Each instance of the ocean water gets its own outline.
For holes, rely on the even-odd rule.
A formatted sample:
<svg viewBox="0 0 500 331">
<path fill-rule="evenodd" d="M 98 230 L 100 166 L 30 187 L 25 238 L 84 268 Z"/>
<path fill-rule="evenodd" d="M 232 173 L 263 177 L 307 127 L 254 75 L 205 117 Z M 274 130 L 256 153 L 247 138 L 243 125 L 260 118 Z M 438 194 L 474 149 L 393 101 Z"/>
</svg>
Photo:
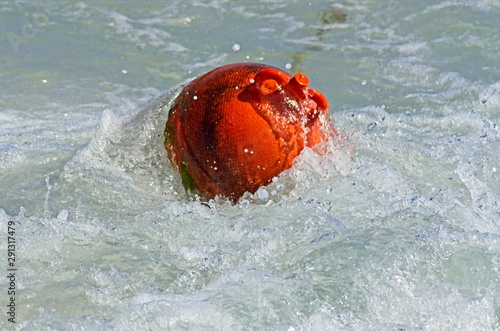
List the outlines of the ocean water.
<svg viewBox="0 0 500 331">
<path fill-rule="evenodd" d="M 500 330 L 500 4 L 497 0 L 331 1 L 67 1 L 0 1 L 0 283 L 0 329 L 5 330 Z M 221 199 L 204 203 L 186 196 L 161 144 L 169 102 L 181 84 L 222 64 L 247 61 L 264 63 L 309 75 L 310 86 L 324 93 L 329 100 L 332 120 L 345 139 L 340 145 L 325 145 L 326 156 L 305 149 L 292 168 L 254 195 L 247 194 L 235 206 Z M 15 295 L 9 294 L 8 237 L 15 237 Z M 7 314 L 10 297 L 15 297 L 15 325 Z"/>
</svg>

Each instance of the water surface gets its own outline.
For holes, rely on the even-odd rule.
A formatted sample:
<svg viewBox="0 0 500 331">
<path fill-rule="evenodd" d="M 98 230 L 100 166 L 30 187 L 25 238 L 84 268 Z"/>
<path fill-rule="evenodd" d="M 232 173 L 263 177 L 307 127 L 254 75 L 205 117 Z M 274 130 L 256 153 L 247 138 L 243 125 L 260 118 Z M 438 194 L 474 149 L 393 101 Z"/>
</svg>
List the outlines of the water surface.
<svg viewBox="0 0 500 331">
<path fill-rule="evenodd" d="M 497 1 L 270 1 L 251 2 L 205 1 L 136 2 L 0 1 L 0 55 L 0 211 L 2 247 L 2 270 L 6 269 L 7 222 L 16 221 L 17 257 L 17 322 L 14 327 L 3 314 L 0 323 L 2 329 L 33 330 L 165 330 L 494 330 L 500 328 L 500 152 L 499 120 L 500 114 L 500 7 Z M 305 149 L 294 166 L 258 195 L 246 196 L 235 206 L 221 200 L 203 204 L 185 196 L 160 144 L 166 112 L 149 101 L 191 78 L 230 62 L 259 62 L 308 74 L 311 86 L 328 96 L 335 125 L 347 140 L 339 146 L 326 146 L 328 153 L 323 158 Z M 6 305 L 7 279 L 1 276 L 2 305 Z"/>
</svg>

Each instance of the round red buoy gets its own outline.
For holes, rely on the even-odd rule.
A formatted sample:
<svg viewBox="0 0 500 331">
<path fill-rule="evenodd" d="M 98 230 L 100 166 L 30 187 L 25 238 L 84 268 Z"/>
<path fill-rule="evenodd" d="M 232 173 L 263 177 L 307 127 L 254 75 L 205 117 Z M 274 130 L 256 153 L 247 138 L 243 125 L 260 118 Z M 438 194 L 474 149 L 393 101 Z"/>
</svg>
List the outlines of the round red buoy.
<svg viewBox="0 0 500 331">
<path fill-rule="evenodd" d="M 337 134 L 328 120 L 328 102 L 324 95 L 317 91 L 308 87 L 309 81 L 306 75 L 298 73 L 293 76 L 279 69 L 267 65 L 254 63 L 239 63 L 219 67 L 195 79 L 186 85 L 174 102 L 169 114 L 165 130 L 165 145 L 169 158 L 179 171 L 185 188 L 189 191 L 194 191 L 206 198 L 212 198 L 218 195 L 237 201 L 246 191 L 253 193 L 261 186 L 268 184 L 273 178 L 292 166 L 292 162 L 305 146 L 312 147 L 324 140 Z"/>
</svg>

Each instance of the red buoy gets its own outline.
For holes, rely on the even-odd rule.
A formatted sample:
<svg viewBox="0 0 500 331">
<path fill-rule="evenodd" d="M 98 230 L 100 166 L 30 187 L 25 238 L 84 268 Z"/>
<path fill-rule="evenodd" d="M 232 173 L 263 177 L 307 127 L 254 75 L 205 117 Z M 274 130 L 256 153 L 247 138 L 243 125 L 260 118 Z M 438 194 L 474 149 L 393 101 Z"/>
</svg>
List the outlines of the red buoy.
<svg viewBox="0 0 500 331">
<path fill-rule="evenodd" d="M 246 191 L 253 193 L 261 186 L 268 184 L 273 178 L 292 166 L 292 162 L 305 146 L 312 147 L 329 137 L 338 135 L 328 120 L 328 102 L 324 95 L 313 89 L 308 88 L 309 81 L 306 75 L 298 73 L 293 76 L 279 69 L 267 65 L 254 63 L 239 63 L 219 67 L 195 79 L 185 86 L 175 101 L 170 111 L 165 130 L 165 145 L 169 158 L 179 171 L 186 189 L 197 193 L 206 198 L 212 198 L 218 195 L 237 201 Z"/>
</svg>

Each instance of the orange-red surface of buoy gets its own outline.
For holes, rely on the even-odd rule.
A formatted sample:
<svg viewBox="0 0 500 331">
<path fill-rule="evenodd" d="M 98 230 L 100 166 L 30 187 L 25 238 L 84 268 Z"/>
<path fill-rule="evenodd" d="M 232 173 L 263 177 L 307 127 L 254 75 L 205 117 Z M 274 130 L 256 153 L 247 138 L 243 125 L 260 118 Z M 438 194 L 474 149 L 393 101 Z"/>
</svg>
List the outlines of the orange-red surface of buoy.
<svg viewBox="0 0 500 331">
<path fill-rule="evenodd" d="M 293 76 L 279 69 L 267 65 L 254 63 L 239 63 L 219 67 L 195 79 L 186 85 L 175 101 L 170 111 L 165 130 L 165 145 L 170 159 L 180 172 L 184 186 L 189 191 L 194 191 L 206 198 L 212 198 L 218 195 L 237 201 L 246 191 L 253 193 L 261 186 L 268 184 L 273 178 L 292 166 L 292 162 L 305 146 L 312 147 L 329 137 L 338 135 L 328 120 L 328 102 L 324 95 L 313 89 L 308 88 L 309 81 L 306 75 L 298 73 Z"/>
</svg>

